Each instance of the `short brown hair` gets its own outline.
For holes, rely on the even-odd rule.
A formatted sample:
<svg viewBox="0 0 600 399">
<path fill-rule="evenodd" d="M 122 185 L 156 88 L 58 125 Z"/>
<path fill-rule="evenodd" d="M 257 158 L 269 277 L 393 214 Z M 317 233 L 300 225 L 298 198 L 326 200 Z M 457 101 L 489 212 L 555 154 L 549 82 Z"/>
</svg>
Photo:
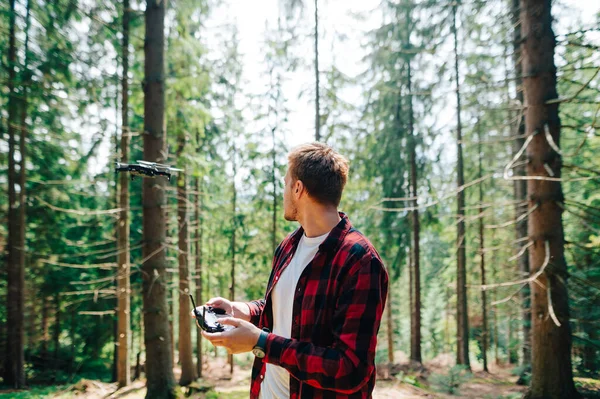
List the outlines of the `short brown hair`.
<svg viewBox="0 0 600 399">
<path fill-rule="evenodd" d="M 306 188 L 309 195 L 322 204 L 331 204 L 337 206 L 339 205 L 344 187 L 346 183 L 349 167 L 348 160 L 324 143 L 316 142 L 304 144 L 292 149 L 288 156 L 290 174 L 293 180 L 301 180 Z"/>
</svg>

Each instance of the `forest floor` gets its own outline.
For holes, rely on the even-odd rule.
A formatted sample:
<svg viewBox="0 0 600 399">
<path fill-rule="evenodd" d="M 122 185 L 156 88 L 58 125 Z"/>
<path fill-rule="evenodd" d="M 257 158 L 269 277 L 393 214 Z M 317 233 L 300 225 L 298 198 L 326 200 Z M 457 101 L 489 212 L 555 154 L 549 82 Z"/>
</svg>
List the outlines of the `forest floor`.
<svg viewBox="0 0 600 399">
<path fill-rule="evenodd" d="M 454 394 L 445 393 L 443 386 L 434 384 L 435 380 L 448 382 L 446 377 L 451 366 L 450 355 L 444 355 L 431 362 L 427 362 L 424 369 L 419 370 L 409 369 L 407 364 L 396 365 L 393 369 L 391 377 L 386 366 L 379 366 L 377 383 L 373 395 L 373 399 L 412 399 L 433 398 L 448 399 L 452 398 L 487 399 L 520 399 L 527 388 L 516 384 L 517 377 L 511 374 L 514 366 L 499 367 L 494 365 L 490 365 L 490 373 L 484 373 L 480 367 L 474 366 L 474 371 L 470 378 L 458 386 Z M 118 390 L 115 383 L 108 383 L 95 380 L 82 379 L 76 383 L 62 386 L 35 387 L 26 391 L 0 391 L 0 399 L 48 398 L 59 399 L 83 398 L 98 399 L 143 399 L 146 393 L 145 380 L 134 381 L 130 386 Z M 212 359 L 204 371 L 204 379 L 192 385 L 207 392 L 192 392 L 188 397 L 198 399 L 237 399 L 248 398 L 250 375 L 250 365 L 236 366 L 232 377 L 229 373 L 229 367 L 224 359 Z M 600 380 L 585 379 L 577 378 L 576 383 L 579 389 L 589 393 L 585 397 L 600 398 Z M 179 372 L 177 368 L 174 376 L 178 377 Z M 181 394 L 188 394 L 187 389 Z"/>
</svg>

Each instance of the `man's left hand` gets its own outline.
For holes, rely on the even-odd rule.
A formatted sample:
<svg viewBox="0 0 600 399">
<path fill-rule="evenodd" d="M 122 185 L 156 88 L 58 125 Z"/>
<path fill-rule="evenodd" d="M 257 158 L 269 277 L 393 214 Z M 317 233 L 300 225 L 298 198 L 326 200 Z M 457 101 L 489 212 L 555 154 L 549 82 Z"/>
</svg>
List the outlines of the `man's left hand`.
<svg viewBox="0 0 600 399">
<path fill-rule="evenodd" d="M 219 320 L 219 324 L 235 326 L 237 328 L 228 331 L 216 333 L 208 333 L 202 330 L 202 335 L 212 343 L 213 345 L 225 347 L 230 354 L 237 354 L 251 351 L 257 343 L 261 333 L 261 330 L 249 322 L 235 318 L 224 318 Z"/>
</svg>

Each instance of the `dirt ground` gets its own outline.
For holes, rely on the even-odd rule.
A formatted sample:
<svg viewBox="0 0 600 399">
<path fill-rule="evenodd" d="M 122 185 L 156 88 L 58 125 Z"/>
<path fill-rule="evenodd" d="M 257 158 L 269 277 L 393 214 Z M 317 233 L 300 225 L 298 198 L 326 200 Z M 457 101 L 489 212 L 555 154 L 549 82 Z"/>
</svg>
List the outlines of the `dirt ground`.
<svg viewBox="0 0 600 399">
<path fill-rule="evenodd" d="M 373 399 L 412 399 L 433 398 L 448 399 L 452 398 L 485 399 L 514 399 L 521 398 L 526 388 L 515 384 L 517 377 L 510 374 L 513 366 L 503 367 L 491 366 L 489 374 L 478 370 L 477 364 L 473 366 L 474 371 L 472 377 L 458 388 L 458 392 L 453 395 L 442 392 L 431 384 L 427 378 L 433 374 L 447 374 L 451 360 L 442 357 L 425 364 L 425 368 L 420 371 L 409 370 L 407 365 L 396 366 L 406 371 L 390 376 L 385 366 L 379 367 L 377 384 L 373 394 Z M 17 396 L 14 392 L 0 391 L 0 399 L 11 398 L 44 398 L 63 399 L 78 398 L 101 399 L 143 399 L 146 393 L 145 380 L 136 381 L 126 388 L 120 389 L 114 384 L 91 380 L 82 380 L 69 386 L 57 387 L 48 391 L 20 391 Z M 225 359 L 211 359 L 204 369 L 204 378 L 195 384 L 196 388 L 209 387 L 212 392 L 206 393 L 193 392 L 189 394 L 185 388 L 183 393 L 197 399 L 237 399 L 248 398 L 250 375 L 249 362 L 244 361 L 244 366 L 236 366 L 231 376 Z M 175 369 L 175 375 L 178 379 L 179 370 Z M 590 380 L 597 383 L 600 391 L 600 381 Z"/>
<path fill-rule="evenodd" d="M 453 398 L 502 399 L 519 399 L 526 388 L 515 385 L 516 377 L 510 375 L 510 368 L 492 368 L 491 373 L 475 372 L 471 380 L 459 388 L 459 392 L 454 395 L 441 393 L 427 386 L 427 382 L 423 379 L 422 388 L 401 380 L 402 376 L 392 376 L 387 379 L 379 378 L 372 399 L 396 399 Z M 207 396 L 212 398 L 235 399 L 247 398 L 250 378 L 250 366 L 235 367 L 233 377 L 229 373 L 229 368 L 224 359 L 218 359 L 211 362 L 204 370 L 204 379 L 202 384 L 213 388 L 216 394 Z M 88 380 L 84 380 L 65 388 L 47 397 L 58 399 L 77 398 L 104 399 L 140 399 L 145 397 L 145 381 L 136 381 L 130 386 L 120 390 L 116 390 L 116 384 L 111 384 Z M 443 373 L 447 371 L 447 365 L 428 364 L 426 373 Z M 194 393 L 189 396 L 195 398 L 205 398 L 206 394 Z M 176 370 L 176 379 L 179 371 Z"/>
</svg>

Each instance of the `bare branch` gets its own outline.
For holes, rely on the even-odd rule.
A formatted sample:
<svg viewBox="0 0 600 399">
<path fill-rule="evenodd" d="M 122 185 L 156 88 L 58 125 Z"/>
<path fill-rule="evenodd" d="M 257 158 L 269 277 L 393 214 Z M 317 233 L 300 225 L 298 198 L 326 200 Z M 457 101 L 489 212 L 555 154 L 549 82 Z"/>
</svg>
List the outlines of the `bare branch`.
<svg viewBox="0 0 600 399">
<path fill-rule="evenodd" d="M 561 324 L 558 320 L 555 314 L 552 302 L 551 291 L 551 285 L 549 281 L 548 285 L 546 292 L 547 290 L 547 297 L 548 305 L 549 315 L 557 326 L 560 328 Z"/>
<path fill-rule="evenodd" d="M 79 311 L 78 314 L 83 315 L 92 315 L 96 316 L 111 315 L 116 313 L 115 310 L 108 310 L 106 311 Z"/>
<path fill-rule="evenodd" d="M 469 187 L 477 184 L 494 176 L 493 174 L 489 174 L 470 182 L 465 184 L 459 187 L 454 191 L 447 194 L 433 201 L 426 204 L 415 206 L 417 207 L 393 208 L 387 208 L 375 206 L 371 206 L 367 209 L 371 209 L 378 210 L 388 212 L 398 212 L 419 210 L 427 208 L 438 204 L 442 201 L 446 199 L 450 198 L 454 196 L 458 193 L 463 191 Z M 378 204 L 387 201 L 405 201 L 418 199 L 418 197 L 406 197 L 402 198 L 386 198 L 379 201 Z"/>
<path fill-rule="evenodd" d="M 118 213 L 125 209 L 120 208 L 116 208 L 107 210 L 96 211 L 92 210 L 76 210 L 61 208 L 53 205 L 47 202 L 41 198 L 37 196 L 35 196 L 36 199 L 46 206 L 53 210 L 83 216 L 91 216 L 111 214 Z"/>
<path fill-rule="evenodd" d="M 491 306 L 495 306 L 509 301 L 519 293 L 527 284 L 528 283 L 524 283 L 513 293 L 507 297 L 503 299 L 496 301 L 493 302 L 492 301 Z"/>
<path fill-rule="evenodd" d="M 59 262 L 55 262 L 48 259 L 43 259 L 39 262 L 56 266 L 63 267 L 81 269 L 88 269 L 99 268 L 105 270 L 109 270 L 116 267 L 116 263 L 105 263 L 88 265 L 82 264 L 74 264 Z"/>
<path fill-rule="evenodd" d="M 502 224 L 496 225 L 486 225 L 485 228 L 490 229 L 494 229 L 507 227 L 518 223 L 526 218 L 532 213 L 540 206 L 537 202 L 533 207 L 532 207 L 525 213 L 521 215 L 517 218 L 516 219 Z"/>
<path fill-rule="evenodd" d="M 521 248 L 521 249 L 517 254 L 507 260 L 510 262 L 511 262 L 517 259 L 522 256 L 526 252 L 528 248 L 534 244 L 534 241 L 531 241 Z"/>
<path fill-rule="evenodd" d="M 531 282 L 538 283 L 537 278 L 544 272 L 550 261 L 550 252 L 549 241 L 544 241 L 545 245 L 545 258 L 543 263 L 538 271 L 532 276 L 528 278 L 516 281 L 485 285 L 481 285 L 479 286 L 482 291 L 489 290 L 487 289 L 493 288 L 510 286 L 529 283 Z"/>
</svg>

